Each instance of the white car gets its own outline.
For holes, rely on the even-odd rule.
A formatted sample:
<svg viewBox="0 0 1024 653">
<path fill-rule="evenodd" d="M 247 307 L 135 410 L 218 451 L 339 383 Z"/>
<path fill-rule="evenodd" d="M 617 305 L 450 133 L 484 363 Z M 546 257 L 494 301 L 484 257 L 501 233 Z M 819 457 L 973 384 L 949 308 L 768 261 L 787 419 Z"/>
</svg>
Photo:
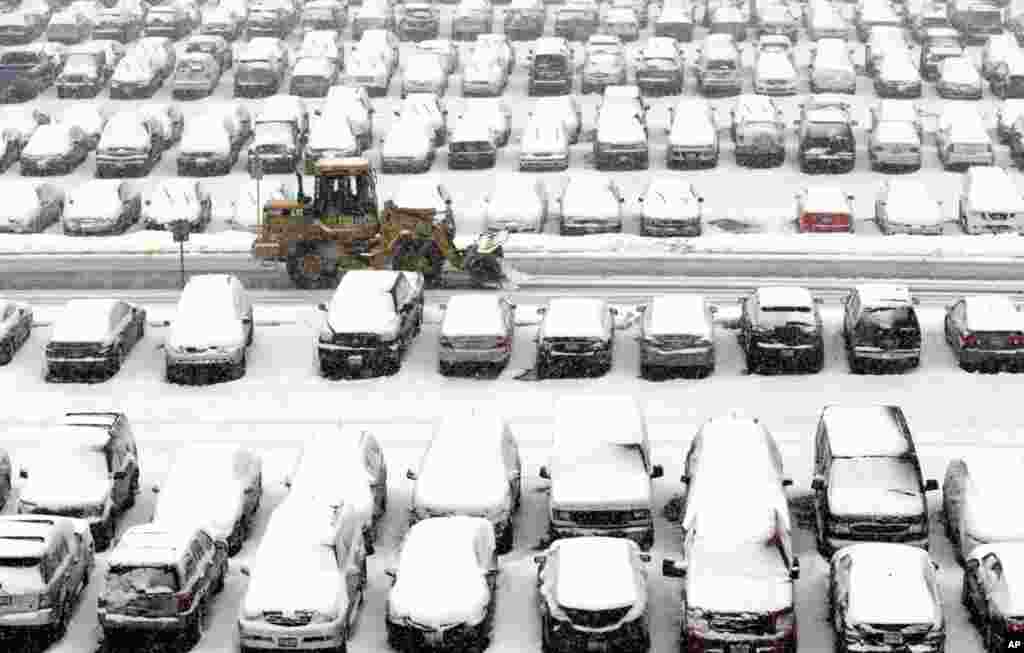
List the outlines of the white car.
<svg viewBox="0 0 1024 653">
<path fill-rule="evenodd" d="M 582 130 L 582 119 L 580 107 L 575 97 L 571 95 L 540 97 L 534 99 L 529 114 L 529 118 L 540 117 L 552 117 L 563 123 L 570 144 L 577 144 Z"/>
<path fill-rule="evenodd" d="M 707 99 L 698 97 L 684 97 L 679 100 L 675 106 L 669 108 L 670 122 L 666 152 L 666 164 L 670 169 L 694 166 L 716 167 L 720 153 L 717 119 L 713 109 Z"/>
<path fill-rule="evenodd" d="M 455 117 L 454 123 L 464 119 L 470 119 L 477 122 L 484 122 L 490 125 L 494 139 L 499 147 L 507 145 L 511 134 L 512 114 L 506 102 L 500 98 L 468 98 L 462 101 L 461 110 Z"/>
<path fill-rule="evenodd" d="M 983 79 L 971 58 L 966 56 L 951 57 L 943 59 L 939 68 L 939 77 L 936 87 L 939 96 L 944 99 L 981 99 L 983 92 Z"/>
<path fill-rule="evenodd" d="M 123 233 L 131 225 L 137 222 L 141 214 L 141 196 L 138 190 L 127 181 L 117 180 L 91 179 L 76 187 L 69 195 L 61 220 L 63 233 L 67 235 L 76 234 L 96 234 Z"/>
<path fill-rule="evenodd" d="M 699 236 L 702 232 L 702 207 L 704 199 L 690 183 L 680 182 L 677 177 L 663 176 L 652 177 L 643 195 L 637 199 L 642 204 L 641 234 L 651 236 Z"/>
<path fill-rule="evenodd" d="M 483 216 L 485 224 L 490 228 L 506 230 L 515 233 L 527 232 L 542 233 L 548 217 L 548 194 L 543 182 L 537 177 L 515 174 L 506 174 L 496 177 L 493 189 L 483 197 Z"/>
<path fill-rule="evenodd" d="M 508 81 L 507 73 L 500 60 L 491 56 L 474 55 L 470 58 L 463 59 L 461 72 L 462 80 L 462 96 L 467 97 L 498 97 L 503 93 Z"/>
<path fill-rule="evenodd" d="M 560 118 L 542 115 L 531 116 L 521 136 L 519 159 L 519 171 L 548 170 L 563 171 L 568 169 L 570 160 L 570 141 L 563 122 Z"/>
<path fill-rule="evenodd" d="M 445 74 L 450 75 L 454 73 L 458 67 L 459 61 L 459 51 L 455 44 L 449 39 L 430 39 L 417 43 L 416 50 L 422 52 L 430 52 L 440 57 Z"/>
<path fill-rule="evenodd" d="M 143 97 L 150 97 L 158 90 L 162 83 L 159 71 L 145 54 L 133 50 L 118 63 L 111 79 L 110 88 L 110 99 L 123 99 Z"/>
<path fill-rule="evenodd" d="M 143 204 L 142 219 L 146 229 L 170 230 L 172 222 L 185 219 L 189 224 L 190 230 L 195 232 L 200 231 L 208 225 L 212 215 L 212 197 L 202 182 L 184 177 L 178 177 L 161 180 L 149 193 Z"/>
<path fill-rule="evenodd" d="M 232 134 L 228 127 L 233 119 L 225 114 L 220 120 L 217 116 L 212 116 L 207 119 L 190 121 L 184 132 L 178 150 L 176 164 L 179 176 L 200 175 L 228 175 L 237 161 L 239 152 L 238 148 L 234 146 Z"/>
<path fill-rule="evenodd" d="M 198 527 L 206 529 L 215 539 L 227 542 L 229 555 L 234 555 L 240 550 L 252 526 L 253 519 L 260 506 L 262 493 L 262 459 L 260 455 L 243 446 L 205 443 L 187 443 L 174 453 L 172 465 L 167 480 L 160 486 L 153 485 L 153 491 L 158 494 L 152 522 L 163 526 Z"/>
<path fill-rule="evenodd" d="M 902 51 L 891 51 L 879 60 L 874 80 L 875 93 L 882 98 L 919 98 L 922 94 L 922 78 L 916 62 L 906 53 Z"/>
<path fill-rule="evenodd" d="M 229 228 L 245 231 L 255 231 L 260 223 L 262 214 L 262 207 L 271 200 L 286 200 L 295 198 L 295 191 L 291 184 L 295 181 L 288 177 L 283 178 L 263 179 L 261 184 L 254 179 L 249 179 L 240 187 L 236 198 L 232 203 L 232 215 L 227 221 Z"/>
<path fill-rule="evenodd" d="M 56 174 L 67 174 L 75 170 L 88 156 L 87 138 L 84 132 L 76 126 L 58 122 L 40 126 L 32 135 L 20 154 L 20 174 L 25 175 Z"/>
<path fill-rule="evenodd" d="M 871 168 L 875 171 L 897 169 L 913 171 L 920 170 L 922 163 L 922 142 L 921 135 L 912 122 L 891 120 L 878 123 L 869 133 L 868 144 L 868 155 Z"/>
<path fill-rule="evenodd" d="M 400 107 L 395 115 L 404 119 L 419 119 L 432 128 L 435 135 L 435 145 L 440 146 L 445 143 L 447 135 L 447 109 L 443 106 L 439 97 L 432 93 L 409 93 L 403 99 Z"/>
<path fill-rule="evenodd" d="M 616 182 L 610 176 L 588 173 L 580 174 L 576 173 L 569 176 L 558 199 L 560 211 L 560 234 L 564 235 L 621 232 L 622 227 L 624 199 Z"/>
<path fill-rule="evenodd" d="M 91 103 L 81 102 L 73 102 L 61 114 L 57 121 L 77 127 L 85 134 L 89 149 L 95 149 L 98 143 L 108 117 L 105 111 L 99 106 Z"/>
<path fill-rule="evenodd" d="M 875 219 L 880 230 L 886 234 L 942 235 L 945 218 L 943 212 L 943 202 L 935 198 L 929 189 L 921 180 L 909 177 L 894 177 L 884 182 L 875 204 Z"/>
<path fill-rule="evenodd" d="M 370 149 L 373 145 L 373 116 L 375 112 L 370 99 L 367 89 L 361 87 L 343 86 L 334 86 L 329 91 L 326 99 L 318 115 L 322 116 L 329 116 L 333 119 L 340 119 L 341 115 L 346 118 L 362 150 Z"/>
<path fill-rule="evenodd" d="M 388 642 L 393 648 L 404 649 L 403 643 L 413 641 L 439 645 L 449 638 L 446 633 L 455 629 L 464 645 L 485 645 L 490 639 L 498 571 L 498 565 L 493 525 L 482 517 L 451 516 L 423 520 L 412 526 L 406 534 L 400 549 L 398 567 L 388 571 L 394 581 L 387 598 L 386 626 Z"/>
<path fill-rule="evenodd" d="M 406 60 L 402 74 L 402 92 L 404 96 L 410 93 L 430 93 L 441 97 L 446 93 L 448 85 L 448 75 L 445 73 L 442 60 L 436 55 L 432 53 L 414 53 Z"/>
<path fill-rule="evenodd" d="M 313 120 L 307 145 L 304 153 L 307 173 L 313 174 L 311 165 L 321 159 L 334 159 L 358 156 L 362 151 L 347 119 L 334 120 L 329 117 L 321 117 Z"/>
<path fill-rule="evenodd" d="M 291 94 L 305 98 L 320 98 L 325 97 L 330 87 L 334 82 L 337 76 L 337 63 L 332 59 L 325 57 L 302 56 L 297 58 L 291 73 L 289 90 Z"/>
<path fill-rule="evenodd" d="M 962 564 L 967 556 L 979 546 L 1001 542 L 1024 542 L 1024 521 L 1017 511 L 1005 510 L 1003 500 L 1008 496 L 1017 496 L 1024 488 L 1024 477 L 1019 473 L 1021 460 L 1012 454 L 986 457 L 956 458 L 948 463 L 942 488 L 944 524 L 946 532 L 958 561 Z"/>
<path fill-rule="evenodd" d="M 431 126 L 416 117 L 408 119 L 400 119 L 393 123 L 387 135 L 382 138 L 380 150 L 382 173 L 387 174 L 406 172 L 427 172 L 431 167 L 435 157 L 434 132 Z"/>
<path fill-rule="evenodd" d="M 754 72 L 754 85 L 755 93 L 766 95 L 791 95 L 797 93 L 798 77 L 793 62 L 787 55 L 773 52 L 768 52 L 760 55 L 757 59 Z"/>
<path fill-rule="evenodd" d="M 346 85 L 356 85 L 366 87 L 368 93 L 373 96 L 382 96 L 386 94 L 391 81 L 391 73 L 385 60 L 376 55 L 355 50 L 346 60 L 344 72 L 342 79 Z"/>
<path fill-rule="evenodd" d="M 209 370 L 214 367 L 227 368 L 234 378 L 243 378 L 246 372 L 248 350 L 254 339 L 254 326 L 252 305 L 240 280 L 232 274 L 201 274 L 191 276 L 179 298 L 174 317 L 167 334 L 164 348 L 165 358 L 165 380 L 173 382 L 179 379 L 184 371 Z"/>
<path fill-rule="evenodd" d="M 3 207 L 0 211 L 0 232 L 27 233 L 37 233 L 60 221 L 65 202 L 65 192 L 57 185 L 47 181 L 27 180 L 8 180 L 1 186 L 3 195 Z"/>
</svg>

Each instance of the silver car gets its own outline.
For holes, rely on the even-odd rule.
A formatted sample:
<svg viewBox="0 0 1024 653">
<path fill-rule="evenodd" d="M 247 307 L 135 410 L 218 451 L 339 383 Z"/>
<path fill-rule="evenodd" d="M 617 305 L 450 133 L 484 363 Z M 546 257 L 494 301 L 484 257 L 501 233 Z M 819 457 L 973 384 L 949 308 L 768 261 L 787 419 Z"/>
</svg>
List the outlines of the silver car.
<svg viewBox="0 0 1024 653">
<path fill-rule="evenodd" d="M 886 234 L 895 234 L 942 235 L 945 218 L 943 214 L 943 202 L 934 198 L 929 189 L 921 180 L 908 177 L 894 177 L 884 182 L 875 204 L 875 219 L 880 230 Z"/>
<path fill-rule="evenodd" d="M 895 169 L 914 171 L 920 170 L 922 163 L 921 135 L 912 123 L 903 121 L 886 121 L 879 123 L 870 130 L 868 148 L 869 161 L 872 169 L 877 171 Z"/>
<path fill-rule="evenodd" d="M 511 357 L 514 329 L 514 316 L 515 306 L 507 298 L 489 294 L 464 294 L 454 296 L 441 308 L 445 311 L 440 330 L 439 371 L 444 376 L 451 375 L 458 366 L 471 367 L 481 366 L 495 368 L 499 371 L 507 365 Z"/>
<path fill-rule="evenodd" d="M 715 349 L 713 341 L 713 317 L 718 308 L 708 304 L 703 296 L 689 294 L 674 294 L 655 297 L 647 304 L 638 308 L 643 315 L 640 325 L 640 334 L 637 339 L 640 345 L 640 371 L 643 378 L 649 378 L 655 370 L 668 368 L 694 370 L 701 378 L 710 375 L 715 367 Z"/>
<path fill-rule="evenodd" d="M 942 489 L 945 530 L 957 559 L 961 563 L 978 546 L 999 542 L 1024 542 L 1024 519 L 1019 511 L 1006 508 L 1005 500 L 1024 491 L 1024 477 L 1020 473 L 1021 460 L 1013 456 L 1000 455 L 981 458 L 954 458 L 947 466 Z"/>
</svg>

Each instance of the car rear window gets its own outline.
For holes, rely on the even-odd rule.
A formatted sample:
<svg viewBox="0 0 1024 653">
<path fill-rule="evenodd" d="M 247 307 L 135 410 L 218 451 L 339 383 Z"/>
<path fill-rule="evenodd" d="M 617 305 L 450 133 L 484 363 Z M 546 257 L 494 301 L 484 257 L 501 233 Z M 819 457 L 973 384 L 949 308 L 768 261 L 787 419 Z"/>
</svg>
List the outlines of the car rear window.
<svg viewBox="0 0 1024 653">
<path fill-rule="evenodd" d="M 784 326 L 793 323 L 810 325 L 814 325 L 815 322 L 811 307 L 803 306 L 762 306 L 760 309 L 760 316 L 758 321 L 763 324 L 776 326 Z"/>
<path fill-rule="evenodd" d="M 900 306 L 898 307 L 870 307 L 866 309 L 866 313 L 870 316 L 871 323 L 883 329 L 899 329 L 914 328 L 916 325 L 916 318 L 914 310 L 909 307 Z"/>
<path fill-rule="evenodd" d="M 175 592 L 179 587 L 177 570 L 168 566 L 152 567 L 146 567 L 113 567 L 108 570 L 106 581 L 108 591 L 135 592 Z"/>
</svg>

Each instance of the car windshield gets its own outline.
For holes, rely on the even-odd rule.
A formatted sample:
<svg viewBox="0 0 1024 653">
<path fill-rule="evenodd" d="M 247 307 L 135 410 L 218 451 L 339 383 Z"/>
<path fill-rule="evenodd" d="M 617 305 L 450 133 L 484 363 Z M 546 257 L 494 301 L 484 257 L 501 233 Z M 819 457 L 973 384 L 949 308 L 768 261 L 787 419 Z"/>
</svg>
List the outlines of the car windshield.
<svg viewBox="0 0 1024 653">
<path fill-rule="evenodd" d="M 177 575 L 176 571 L 170 567 L 113 567 L 108 570 L 106 578 L 106 588 L 108 593 L 168 593 L 173 592 L 178 588 Z"/>
<path fill-rule="evenodd" d="M 816 123 L 808 126 L 806 134 L 806 141 L 808 145 L 815 146 L 832 146 L 841 147 L 849 145 L 852 140 L 851 128 L 847 125 L 842 123 Z"/>
<path fill-rule="evenodd" d="M 715 59 L 706 61 L 706 68 L 710 70 L 727 70 L 731 71 L 736 69 L 736 62 L 731 59 Z"/>
<path fill-rule="evenodd" d="M 89 448 L 79 448 L 71 451 L 56 451 L 46 450 L 38 452 L 34 457 L 38 462 L 32 466 L 31 478 L 44 484 L 51 482 L 58 484 L 80 480 L 100 479 L 107 478 L 108 468 L 105 455 L 102 451 Z"/>
<path fill-rule="evenodd" d="M 870 307 L 865 310 L 870 319 L 869 325 L 882 329 L 888 330 L 903 329 L 911 329 L 916 327 L 917 322 L 915 313 L 913 308 L 904 306 L 892 306 L 888 307 Z"/>
<path fill-rule="evenodd" d="M 811 326 L 815 325 L 815 319 L 811 308 L 806 306 L 762 306 L 760 310 L 759 323 L 766 326 L 783 326 L 794 324 Z"/>
<path fill-rule="evenodd" d="M 31 52 L 8 52 L 0 55 L 0 65 L 33 65 L 37 63 L 39 59 L 39 55 Z"/>
<path fill-rule="evenodd" d="M 552 73 L 563 73 L 567 71 L 567 61 L 565 57 L 554 55 L 538 55 L 534 61 L 534 67 L 537 72 Z"/>
</svg>

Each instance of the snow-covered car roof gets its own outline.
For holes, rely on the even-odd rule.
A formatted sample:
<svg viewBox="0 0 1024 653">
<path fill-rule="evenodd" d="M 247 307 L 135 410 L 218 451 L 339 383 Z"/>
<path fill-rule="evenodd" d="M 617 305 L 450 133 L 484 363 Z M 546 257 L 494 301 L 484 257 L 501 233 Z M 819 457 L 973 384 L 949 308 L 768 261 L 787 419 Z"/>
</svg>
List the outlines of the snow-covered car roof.
<svg viewBox="0 0 1024 653">
<path fill-rule="evenodd" d="M 407 75 L 413 74 L 418 75 L 444 75 L 444 67 L 440 58 L 437 54 L 429 52 L 415 52 L 406 59 L 404 69 L 404 74 Z"/>
<path fill-rule="evenodd" d="M 756 70 L 758 75 L 764 77 L 783 77 L 787 78 L 795 76 L 795 69 L 789 57 L 783 54 L 774 52 L 765 52 L 757 59 Z"/>
<path fill-rule="evenodd" d="M 886 306 L 896 304 L 904 304 L 908 305 L 912 303 L 912 297 L 908 286 L 895 284 L 860 284 L 854 287 L 860 298 L 862 305 L 869 306 Z"/>
<path fill-rule="evenodd" d="M 848 610 L 850 618 L 856 622 L 913 623 L 932 623 L 940 617 L 931 582 L 934 573 L 928 553 L 919 548 L 903 544 L 870 542 L 851 545 L 840 550 L 834 558 L 849 556 L 852 561 L 849 580 L 850 595 Z"/>
<path fill-rule="evenodd" d="M 504 507 L 510 497 L 504 449 L 503 437 L 510 434 L 507 424 L 497 415 L 489 413 L 473 415 L 448 415 L 437 427 L 422 460 L 414 491 L 415 505 L 469 513 L 477 512 L 482 508 Z M 465 460 L 473 460 L 473 465 L 466 465 Z"/>
<path fill-rule="evenodd" d="M 345 274 L 336 290 L 357 290 L 375 293 L 386 293 L 395 285 L 399 274 L 403 275 L 415 290 L 423 286 L 423 278 L 419 273 L 406 271 L 400 273 L 396 271 L 384 270 L 355 270 Z"/>
<path fill-rule="evenodd" d="M 874 140 L 880 143 L 891 143 L 912 144 L 919 145 L 921 140 L 917 129 L 913 123 L 905 121 L 887 120 L 878 123 L 874 131 L 873 136 Z"/>
<path fill-rule="evenodd" d="M 121 534 L 116 545 L 109 554 L 108 567 L 150 566 L 156 563 L 172 564 L 179 560 L 188 549 L 196 528 L 168 528 L 158 524 L 141 524 L 130 527 Z"/>
<path fill-rule="evenodd" d="M 877 104 L 873 109 L 876 117 L 879 122 L 895 121 L 901 121 L 914 123 L 920 120 L 920 113 L 918 105 L 914 100 L 906 99 L 884 99 Z M 1024 104 L 1022 104 L 1022 109 L 1024 109 Z"/>
<path fill-rule="evenodd" d="M 116 79 L 133 79 L 153 75 L 153 66 L 149 58 L 143 54 L 134 52 L 128 54 L 118 63 L 113 76 Z"/>
<path fill-rule="evenodd" d="M 981 559 L 990 554 L 996 554 L 1002 566 L 1002 574 L 1006 579 L 1006 584 L 1009 590 L 1009 598 L 1015 612 L 1021 608 L 1023 598 L 1020 594 L 1024 588 L 1024 543 L 1017 541 L 1008 541 L 983 544 L 969 552 L 969 556 Z"/>
<path fill-rule="evenodd" d="M 6 215 L 19 216 L 39 208 L 39 197 L 36 189 L 42 182 L 37 180 L 21 179 L 5 180 L 2 189 L 5 205 L 2 211 Z M 1 299 L 2 304 L 1 308 L 6 306 L 8 302 Z"/>
<path fill-rule="evenodd" d="M 836 107 L 819 108 L 809 109 L 805 112 L 805 116 L 808 123 L 819 123 L 848 124 L 848 113 L 843 109 Z"/>
<path fill-rule="evenodd" d="M 610 7 L 605 13 L 604 23 L 636 23 L 638 20 L 635 9 L 624 7 Z"/>
<path fill-rule="evenodd" d="M 980 74 L 971 59 L 965 56 L 960 56 L 956 57 L 947 57 L 941 61 L 939 73 L 941 78 L 946 81 L 956 81 L 960 80 L 970 82 L 976 81 L 980 78 Z"/>
<path fill-rule="evenodd" d="M 74 299 L 67 303 L 54 324 L 50 339 L 55 342 L 98 342 L 106 338 L 110 330 L 109 316 L 118 300 L 101 298 Z"/>
<path fill-rule="evenodd" d="M 552 337 L 602 338 L 608 336 L 603 324 L 607 316 L 608 306 L 604 300 L 591 298 L 552 298 L 549 303 L 543 321 L 542 329 L 545 336 Z"/>
<path fill-rule="evenodd" d="M 889 406 L 851 406 L 833 405 L 824 407 L 821 417 L 829 434 L 830 449 L 834 458 L 883 457 L 900 457 L 910 452 L 911 446 L 897 422 L 894 413 L 894 408 Z"/>
<path fill-rule="evenodd" d="M 849 201 L 845 192 L 838 185 L 816 185 L 806 187 L 803 191 L 803 197 L 802 210 L 807 213 L 824 213 L 849 212 Z"/>
<path fill-rule="evenodd" d="M 308 143 L 310 147 L 341 150 L 354 152 L 357 144 L 349 123 L 339 124 L 339 120 L 317 120 L 312 123 Z"/>
<path fill-rule="evenodd" d="M 426 120 L 415 118 L 407 118 L 396 121 L 387 132 L 382 148 L 382 154 L 395 155 L 413 154 L 418 155 L 428 152 L 433 146 L 433 129 Z"/>
<path fill-rule="evenodd" d="M 915 63 L 907 56 L 898 55 L 884 56 L 878 64 L 879 74 L 883 79 L 897 81 L 920 81 L 920 74 Z"/>
<path fill-rule="evenodd" d="M 971 331 L 1001 331 L 1008 330 L 1013 331 L 1024 330 L 1024 315 L 1018 311 L 1011 298 L 1005 295 L 969 295 L 962 298 L 966 306 L 967 320 L 967 328 Z"/>
<path fill-rule="evenodd" d="M 441 335 L 446 337 L 471 336 L 503 336 L 506 332 L 501 305 L 501 297 L 491 294 L 459 294 L 448 300 L 441 326 Z"/>
<path fill-rule="evenodd" d="M 644 45 L 642 51 L 643 56 L 647 58 L 671 58 L 679 56 L 679 49 L 674 39 L 669 37 L 650 37 Z"/>
<path fill-rule="evenodd" d="M 886 212 L 900 222 L 916 214 L 924 214 L 924 218 L 941 222 L 942 218 L 939 202 L 933 196 L 931 191 L 924 183 L 917 179 L 906 177 L 894 177 L 888 181 L 889 191 L 886 197 Z"/>
<path fill-rule="evenodd" d="M 627 539 L 595 536 L 560 539 L 550 547 L 549 552 L 557 552 L 557 578 L 553 589 L 560 605 L 573 609 L 588 610 L 601 610 L 629 598 L 636 600 L 640 598 L 638 591 L 640 586 L 639 571 L 635 566 L 636 544 Z M 600 583 L 594 583 L 594 573 L 600 569 Z"/>
<path fill-rule="evenodd" d="M 488 121 L 470 117 L 466 117 L 458 120 L 450 138 L 450 142 L 471 142 L 488 141 L 492 140 L 493 135 L 492 126 Z"/>
<path fill-rule="evenodd" d="M 326 57 L 303 56 L 297 59 L 292 71 L 292 76 L 314 76 L 326 78 L 330 77 L 334 68 L 334 64 Z"/>
<path fill-rule="evenodd" d="M 399 558 L 399 579 L 420 572 L 442 569 L 444 574 L 477 573 L 484 571 L 477 548 L 477 542 L 485 531 L 490 531 L 493 539 L 493 527 L 490 522 L 482 518 L 458 515 L 422 520 L 410 527 L 402 543 Z M 432 594 L 423 600 L 438 600 L 435 587 L 431 587 Z"/>
<path fill-rule="evenodd" d="M 66 152 L 70 144 L 71 135 L 70 131 L 71 125 L 57 122 L 39 126 L 30 139 L 24 150 L 25 154 L 31 155 L 52 154 L 61 154 Z"/>
<path fill-rule="evenodd" d="M 760 306 L 777 307 L 777 306 L 810 307 L 814 306 L 814 299 L 809 290 L 803 287 L 793 286 L 761 286 L 756 291 L 757 302 Z"/>
<path fill-rule="evenodd" d="M 770 98 L 760 95 L 746 93 L 737 96 L 733 109 L 738 117 L 742 117 L 750 119 L 758 119 L 774 121 L 777 116 L 777 106 Z M 677 114 L 680 108 L 694 104 L 694 102 L 684 103 L 682 98 L 677 105 Z M 692 98 L 695 100 L 703 98 Z M 706 106 L 706 100 L 703 104 Z"/>
<path fill-rule="evenodd" d="M 1024 201 L 1021 197 L 1015 183 L 1003 169 L 993 166 L 972 166 L 967 172 L 970 185 L 968 201 L 975 210 L 1000 212 L 1007 211 L 1019 212 L 1024 210 Z M 986 132 L 983 139 L 977 142 L 990 143 Z M 958 133 L 956 137 L 959 141 L 962 136 Z M 964 138 L 961 142 L 968 140 Z"/>
<path fill-rule="evenodd" d="M 703 475 L 697 486 L 709 487 L 709 496 L 714 497 L 722 483 L 741 477 L 760 482 L 768 480 L 777 488 L 781 487 L 779 475 L 781 471 L 775 468 L 779 464 L 774 458 L 774 440 L 766 428 L 760 421 L 738 414 L 729 414 L 708 419 L 700 426 L 701 447 L 697 462 L 701 467 L 726 468 L 737 471 L 736 475 Z M 747 453 L 741 460 L 733 455 L 738 449 Z M 766 454 L 770 459 L 765 459 L 760 453 Z"/>
<path fill-rule="evenodd" d="M 647 333 L 654 335 L 696 335 L 710 340 L 712 336 L 712 327 L 707 315 L 706 302 L 704 296 L 693 294 L 673 294 L 656 296 L 649 302 L 647 310 L 651 315 Z"/>
</svg>

